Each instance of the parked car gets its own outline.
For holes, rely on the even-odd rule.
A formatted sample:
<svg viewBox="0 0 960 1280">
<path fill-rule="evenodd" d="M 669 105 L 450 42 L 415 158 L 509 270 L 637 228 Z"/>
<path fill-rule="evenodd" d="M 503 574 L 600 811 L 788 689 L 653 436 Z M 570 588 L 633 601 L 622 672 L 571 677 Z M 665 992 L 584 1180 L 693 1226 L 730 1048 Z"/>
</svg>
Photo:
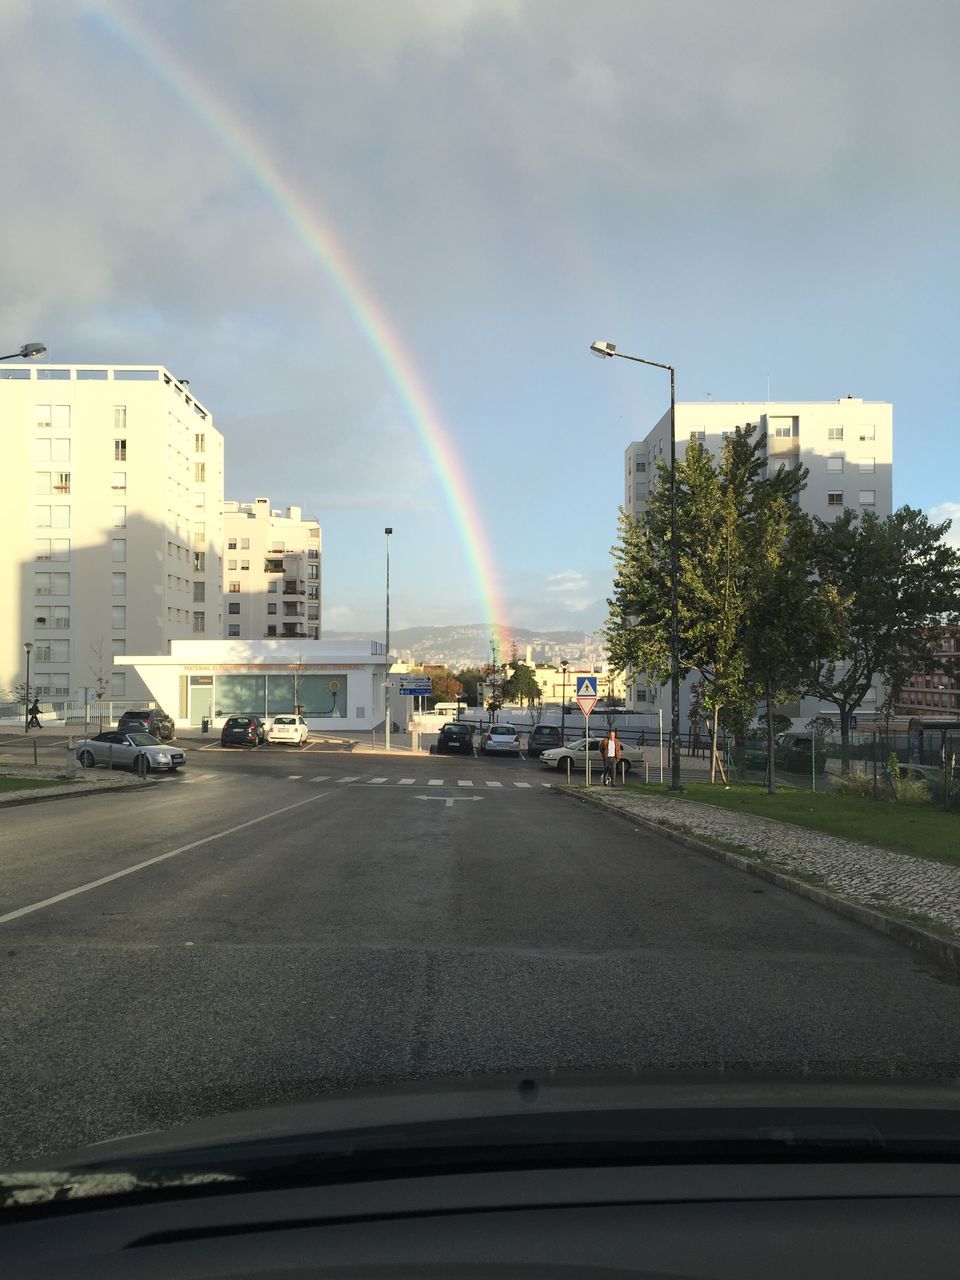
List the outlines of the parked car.
<svg viewBox="0 0 960 1280">
<path fill-rule="evenodd" d="M 132 710 L 124 712 L 119 719 L 118 731 L 126 732 L 138 729 L 146 732 L 163 741 L 172 740 L 175 736 L 175 725 L 173 720 L 161 707 L 140 710 Z"/>
<path fill-rule="evenodd" d="M 110 730 L 80 741 L 76 747 L 76 757 L 83 768 L 90 768 L 103 764 L 140 769 L 142 760 L 146 771 L 157 770 L 175 772 L 185 764 L 185 755 L 181 749 L 165 745 L 156 737 L 141 730 Z"/>
<path fill-rule="evenodd" d="M 562 745 L 561 730 L 558 726 L 540 724 L 534 727 L 528 736 L 527 745 L 527 755 L 531 758 L 539 758 L 543 751 Z"/>
<path fill-rule="evenodd" d="M 452 751 L 472 754 L 474 750 L 474 725 L 460 721 L 445 724 L 441 727 L 436 745 L 436 753 L 440 754 Z"/>
<path fill-rule="evenodd" d="M 267 741 L 271 743 L 293 742 L 298 746 L 302 746 L 307 742 L 309 730 L 305 720 L 301 715 L 284 714 L 275 716 L 267 733 Z"/>
<path fill-rule="evenodd" d="M 777 767 L 788 772 L 797 772 L 810 776 L 813 761 L 814 741 L 813 735 L 788 732 L 778 736 L 775 745 L 775 763 Z M 821 776 L 826 770 L 826 754 L 821 743 L 816 744 L 816 773 Z"/>
<path fill-rule="evenodd" d="M 491 726 L 482 736 L 480 750 L 483 754 L 508 754 L 518 758 L 521 753 L 521 742 L 519 730 L 513 724 L 499 723 Z"/>
<path fill-rule="evenodd" d="M 266 733 L 264 722 L 259 716 L 251 715 L 235 715 L 228 717 L 221 730 L 221 746 L 236 745 L 244 746 L 248 745 L 259 746 L 265 741 Z"/>
<path fill-rule="evenodd" d="M 582 738 L 563 746 L 544 751 L 540 757 L 540 765 L 566 771 L 568 758 L 573 769 L 585 769 L 588 753 L 587 740 Z M 632 769 L 642 769 L 644 761 L 644 754 L 639 748 L 628 745 L 621 740 L 621 760 L 625 767 L 625 772 L 629 774 Z M 603 765 L 600 750 L 603 739 L 592 737 L 589 741 L 589 755 L 591 762 L 591 771 L 602 771 Z"/>
</svg>

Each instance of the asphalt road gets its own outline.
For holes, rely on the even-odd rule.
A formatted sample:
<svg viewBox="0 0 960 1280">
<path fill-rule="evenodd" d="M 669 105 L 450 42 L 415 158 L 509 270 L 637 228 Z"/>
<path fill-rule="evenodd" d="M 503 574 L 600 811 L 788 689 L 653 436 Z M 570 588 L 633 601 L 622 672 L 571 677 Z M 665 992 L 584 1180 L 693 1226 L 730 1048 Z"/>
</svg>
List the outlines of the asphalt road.
<svg viewBox="0 0 960 1280">
<path fill-rule="evenodd" d="M 0 1163 L 240 1107 L 307 1096 L 330 1087 L 473 1072 L 635 1068 L 939 1076 L 960 1071 L 960 988 L 944 974 L 880 935 L 543 787 L 552 777 L 532 762 L 449 757 L 391 758 L 306 751 L 226 752 L 193 749 L 185 773 L 142 791 L 33 805 L 0 813 L 0 932 L 3 1014 L 0 1024 Z"/>
</svg>

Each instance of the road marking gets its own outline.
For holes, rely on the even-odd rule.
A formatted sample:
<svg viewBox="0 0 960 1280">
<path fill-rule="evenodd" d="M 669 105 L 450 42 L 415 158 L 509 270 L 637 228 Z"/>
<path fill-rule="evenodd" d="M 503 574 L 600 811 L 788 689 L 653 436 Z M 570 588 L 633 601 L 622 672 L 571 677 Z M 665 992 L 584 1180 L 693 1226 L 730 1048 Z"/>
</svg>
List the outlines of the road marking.
<svg viewBox="0 0 960 1280">
<path fill-rule="evenodd" d="M 318 776 L 311 778 L 310 781 L 315 783 L 318 782 L 323 782 L 329 780 L 330 775 L 318 775 Z"/>
<path fill-rule="evenodd" d="M 412 785 L 416 782 L 414 778 L 402 778 L 398 780 L 397 785 Z"/>
<path fill-rule="evenodd" d="M 387 782 L 389 780 L 385 777 L 375 777 L 371 779 L 369 784 L 382 784 Z"/>
<path fill-rule="evenodd" d="M 423 800 L 434 800 L 443 801 L 446 807 L 451 808 L 458 801 L 482 801 L 484 798 L 476 795 L 459 797 L 461 796 L 446 797 L 431 795 L 420 795 L 415 798 Z"/>
<path fill-rule="evenodd" d="M 485 784 L 488 788 L 503 788 L 503 783 L 499 781 L 491 781 L 487 780 Z"/>
<path fill-rule="evenodd" d="M 458 787 L 473 787 L 474 785 L 473 781 L 469 780 L 458 780 Z"/>
<path fill-rule="evenodd" d="M 443 786 L 443 779 L 428 779 L 428 785 L 433 786 Z"/>
<path fill-rule="evenodd" d="M 284 806 L 203 838 L 178 847 L 172 850 L 48 898 L 17 909 L 0 916 L 0 924 L 4 924 L 107 884 L 222 838 L 233 834 L 333 794 L 328 792 Z"/>
<path fill-rule="evenodd" d="M 287 775 L 287 780 L 301 780 L 304 775 Z"/>
<path fill-rule="evenodd" d="M 340 784 L 355 782 L 360 779 L 361 775 L 357 775 L 353 776 L 346 776 L 342 777 L 338 780 Z"/>
<path fill-rule="evenodd" d="M 529 788 L 533 785 L 528 782 L 514 782 L 514 786 L 518 788 Z"/>
</svg>

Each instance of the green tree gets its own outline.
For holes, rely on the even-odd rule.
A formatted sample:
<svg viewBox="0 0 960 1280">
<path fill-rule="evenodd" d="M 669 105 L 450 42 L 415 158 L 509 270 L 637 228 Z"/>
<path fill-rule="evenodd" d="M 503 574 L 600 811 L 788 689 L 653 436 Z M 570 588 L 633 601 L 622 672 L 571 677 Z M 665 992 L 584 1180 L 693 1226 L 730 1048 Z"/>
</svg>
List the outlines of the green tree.
<svg viewBox="0 0 960 1280">
<path fill-rule="evenodd" d="M 452 702 L 462 690 L 460 680 L 447 669 L 431 674 L 431 683 L 432 687 L 431 706 L 439 702 Z"/>
<path fill-rule="evenodd" d="M 834 522 L 817 521 L 814 549 L 816 569 L 822 582 L 833 587 L 838 605 L 841 643 L 838 656 L 819 655 L 813 664 L 808 691 L 837 707 L 840 724 L 842 773 L 850 772 L 850 717 L 878 677 L 891 686 L 901 685 L 908 674 L 942 669 L 944 664 L 935 654 L 945 625 L 956 622 L 960 616 L 960 553 L 942 541 L 951 521 L 934 524 L 919 510 L 904 506 L 883 520 L 870 510 L 861 515 L 849 508 Z"/>
<path fill-rule="evenodd" d="M 513 669 L 503 688 L 503 701 L 516 702 L 520 707 L 526 702 L 536 701 L 541 695 L 541 689 L 536 679 L 534 670 L 524 662 L 518 661 L 513 665 Z"/>
<path fill-rule="evenodd" d="M 485 679 L 485 670 L 481 667 L 472 667 L 464 669 L 457 673 L 457 679 L 463 691 L 464 696 L 468 705 L 478 706 L 478 685 Z"/>
</svg>

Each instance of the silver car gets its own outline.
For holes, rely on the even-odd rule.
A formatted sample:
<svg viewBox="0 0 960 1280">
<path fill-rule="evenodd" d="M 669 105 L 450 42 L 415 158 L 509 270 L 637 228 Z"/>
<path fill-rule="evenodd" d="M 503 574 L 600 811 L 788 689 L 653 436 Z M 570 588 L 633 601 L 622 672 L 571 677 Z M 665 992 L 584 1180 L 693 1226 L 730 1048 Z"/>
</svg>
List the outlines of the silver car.
<svg viewBox="0 0 960 1280">
<path fill-rule="evenodd" d="M 76 756 L 82 767 L 91 768 L 101 764 L 113 767 L 143 768 L 147 771 L 156 770 L 175 772 L 185 764 L 185 758 L 183 750 L 161 741 L 145 731 L 132 730 L 128 731 L 113 730 L 103 732 L 91 738 L 85 739 L 77 744 Z"/>
<path fill-rule="evenodd" d="M 587 740 L 582 738 L 561 747 L 553 748 L 543 752 L 539 758 L 542 766 L 566 772 L 568 759 L 572 769 L 585 769 L 588 753 Z M 634 769 L 643 774 L 644 754 L 639 748 L 626 745 L 621 739 L 621 758 L 624 774 L 628 774 Z M 592 737 L 589 742 L 589 755 L 592 773 L 601 774 L 603 767 L 601 752 L 601 745 L 604 739 Z M 619 764 L 617 769 L 618 775 L 621 768 Z"/>
<path fill-rule="evenodd" d="M 501 753 L 519 757 L 521 753 L 521 742 L 519 730 L 513 724 L 501 723 L 491 725 L 481 738 L 478 750 L 483 754 L 494 754 Z"/>
</svg>

